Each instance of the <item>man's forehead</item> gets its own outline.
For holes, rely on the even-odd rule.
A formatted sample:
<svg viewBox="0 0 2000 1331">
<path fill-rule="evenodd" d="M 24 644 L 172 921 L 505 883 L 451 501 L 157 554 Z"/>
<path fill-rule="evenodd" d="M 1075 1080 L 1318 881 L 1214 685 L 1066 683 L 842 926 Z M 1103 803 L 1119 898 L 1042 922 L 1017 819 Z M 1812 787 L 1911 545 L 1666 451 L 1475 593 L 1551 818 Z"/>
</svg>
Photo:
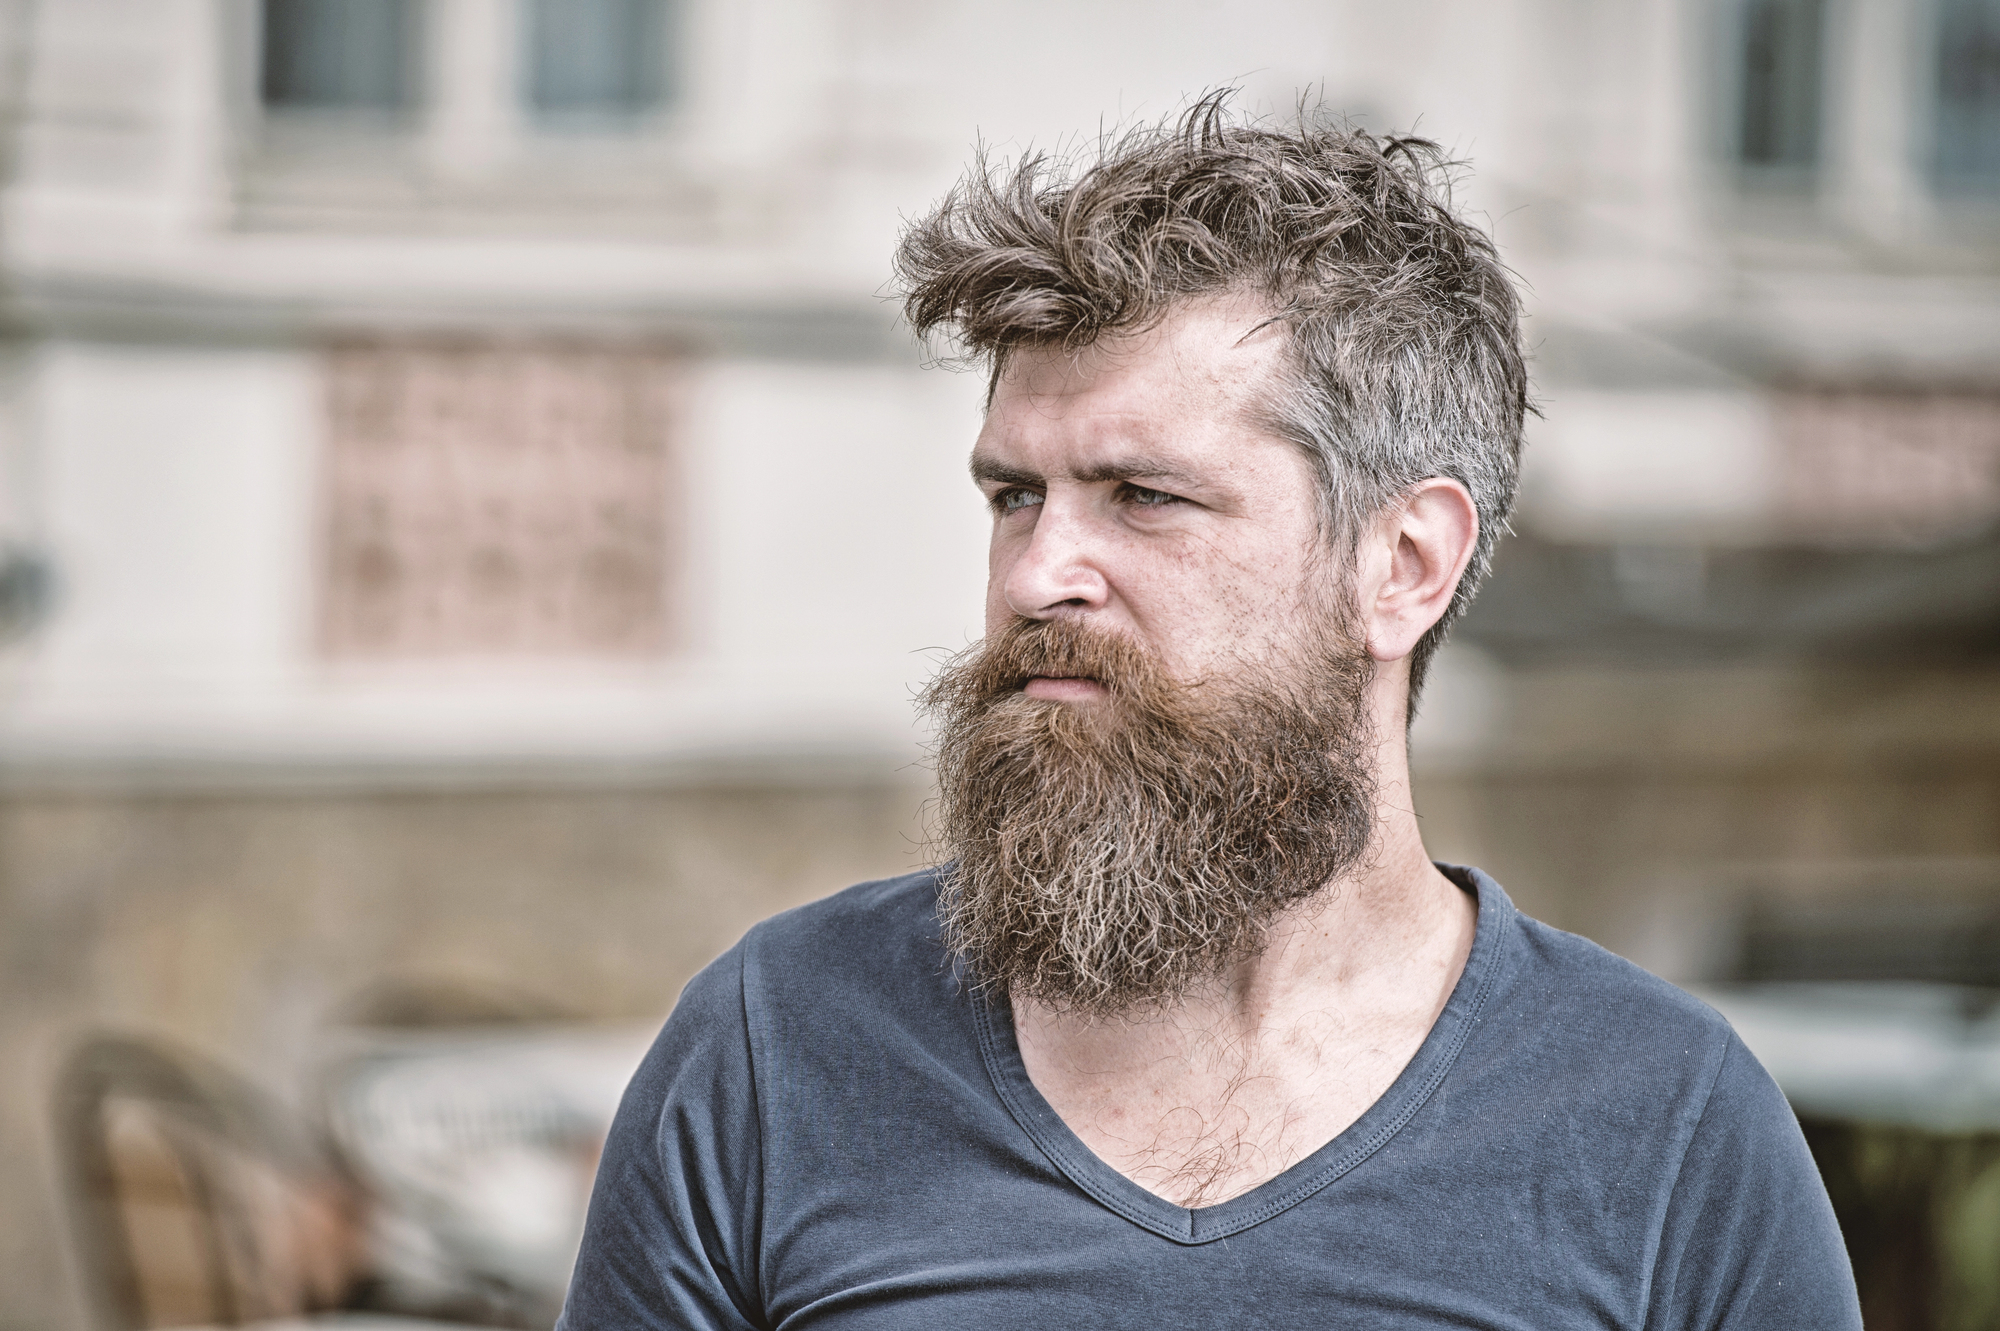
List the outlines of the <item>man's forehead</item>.
<svg viewBox="0 0 2000 1331">
<path fill-rule="evenodd" d="M 1118 392 L 1068 394 L 1062 398 L 1020 397 L 997 402 L 975 446 L 970 464 L 975 480 L 1008 482 L 1053 480 L 1096 481 L 1145 476 L 1158 480 L 1176 476 L 1188 479 L 1226 464 L 1230 440 L 1252 433 L 1248 416 L 1227 396 L 1171 395 Z"/>
<path fill-rule="evenodd" d="M 1260 411 L 1285 335 L 1259 307 L 1233 302 L 1191 307 L 1139 332 L 1108 336 L 1084 348 L 1032 347 L 1013 352 L 998 380 L 974 457 L 975 473 L 999 455 L 1060 444 L 1072 469 L 1103 466 L 1115 455 L 1145 454 L 1160 464 L 1155 476 L 1210 452 L 1227 437 L 1264 433 Z"/>
<path fill-rule="evenodd" d="M 1132 396 L 1152 401 L 1160 394 L 1206 398 L 1221 394 L 1233 397 L 1258 384 L 1284 348 L 1288 331 L 1263 302 L 1243 297 L 1221 297 L 1180 305 L 1158 320 L 1136 329 L 1108 332 L 1084 346 L 1028 345 L 1009 353 L 995 386 L 994 406 L 1006 399 L 1033 399 L 1042 410 L 1058 410 L 1078 398 Z"/>
</svg>

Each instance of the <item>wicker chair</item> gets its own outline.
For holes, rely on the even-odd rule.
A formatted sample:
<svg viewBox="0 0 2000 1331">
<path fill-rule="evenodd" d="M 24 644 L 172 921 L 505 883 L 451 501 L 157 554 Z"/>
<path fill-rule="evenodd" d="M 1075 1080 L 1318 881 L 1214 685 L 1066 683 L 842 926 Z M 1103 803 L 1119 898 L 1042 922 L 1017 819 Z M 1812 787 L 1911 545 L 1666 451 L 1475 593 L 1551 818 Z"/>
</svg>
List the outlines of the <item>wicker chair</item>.
<svg viewBox="0 0 2000 1331">
<path fill-rule="evenodd" d="M 349 1306 L 364 1287 L 356 1200 L 347 1182 L 290 1127 L 287 1116 L 256 1088 L 199 1056 L 151 1040 L 96 1036 L 75 1049 L 57 1082 L 55 1121 L 79 1265 L 104 1331 L 167 1326 L 215 1326 L 302 1315 Z"/>
</svg>

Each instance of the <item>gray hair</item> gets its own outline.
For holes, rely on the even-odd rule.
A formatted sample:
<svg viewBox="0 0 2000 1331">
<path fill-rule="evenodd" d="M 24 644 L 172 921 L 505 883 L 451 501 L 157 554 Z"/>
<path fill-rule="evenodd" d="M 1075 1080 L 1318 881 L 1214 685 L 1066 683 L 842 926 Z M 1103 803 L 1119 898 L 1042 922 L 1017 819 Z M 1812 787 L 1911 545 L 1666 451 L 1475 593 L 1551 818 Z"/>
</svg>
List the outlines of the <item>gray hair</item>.
<svg viewBox="0 0 2000 1331">
<path fill-rule="evenodd" d="M 984 157 L 931 213 L 908 227 L 895 259 L 908 319 L 921 336 L 945 327 L 999 379 L 1011 351 L 1024 346 L 1083 347 L 1104 334 L 1150 327 L 1188 299 L 1247 291 L 1266 299 L 1292 335 L 1283 384 L 1265 406 L 1268 427 L 1302 449 L 1316 470 L 1332 529 L 1355 541 L 1364 521 L 1426 479 L 1446 476 L 1466 486 L 1480 516 L 1476 548 L 1448 609 L 1410 653 L 1411 713 L 1433 655 L 1485 576 L 1513 503 L 1528 394 L 1517 293 L 1488 236 L 1452 211 L 1450 164 L 1429 140 L 1374 136 L 1302 110 L 1296 126 L 1281 130 L 1231 114 L 1226 91 L 1208 95 L 1179 117 L 1105 140 L 1081 167 L 1037 153 L 997 169 Z"/>
</svg>

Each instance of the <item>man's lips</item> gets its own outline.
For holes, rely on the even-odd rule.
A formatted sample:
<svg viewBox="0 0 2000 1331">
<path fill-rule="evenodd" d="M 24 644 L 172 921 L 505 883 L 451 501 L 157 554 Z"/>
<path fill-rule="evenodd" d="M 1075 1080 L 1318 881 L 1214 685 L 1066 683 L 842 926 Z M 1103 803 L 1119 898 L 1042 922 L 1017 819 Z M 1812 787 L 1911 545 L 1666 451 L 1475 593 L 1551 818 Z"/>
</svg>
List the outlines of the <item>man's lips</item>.
<svg viewBox="0 0 2000 1331">
<path fill-rule="evenodd" d="M 1029 697 L 1047 700 L 1078 701 L 1102 697 L 1107 691 L 1099 681 L 1091 677 L 1031 676 L 1022 690 Z"/>
</svg>

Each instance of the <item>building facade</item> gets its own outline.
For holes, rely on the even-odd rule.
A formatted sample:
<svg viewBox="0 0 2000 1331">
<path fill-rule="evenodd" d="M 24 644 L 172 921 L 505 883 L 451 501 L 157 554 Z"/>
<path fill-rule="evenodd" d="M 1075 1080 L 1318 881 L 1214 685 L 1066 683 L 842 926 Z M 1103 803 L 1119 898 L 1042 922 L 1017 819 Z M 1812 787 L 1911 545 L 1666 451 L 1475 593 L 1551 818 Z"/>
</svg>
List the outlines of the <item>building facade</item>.
<svg viewBox="0 0 2000 1331">
<path fill-rule="evenodd" d="M 2000 902 L 2000 562 L 2000 9 L 1989 0 L 1421 0 L 1417 3 L 922 4 L 884 0 L 11 0 L 0 5 L 0 559 L 0 1051 L 23 1076 L 0 1102 L 0 1170 L 51 1181 L 0 1206 L 0 1325 L 75 1325 L 83 1313 L 61 1258 L 42 1091 L 69 1040 L 104 1024 L 163 1032 L 297 1084 L 325 1015 L 372 982 L 425 975 L 515 985 L 582 1015 L 659 1015 L 689 974 L 757 917 L 856 879 L 921 864 L 922 741 L 911 691 L 978 633 L 984 517 L 963 471 L 984 388 L 900 328 L 887 265 L 900 223 L 942 194 L 983 143 L 996 155 L 1072 149 L 1222 85 L 1274 116 L 1313 100 L 1371 129 L 1429 135 L 1471 164 L 1461 190 L 1525 283 L 1539 399 L 1516 530 L 1489 596 L 1444 657 L 1414 744 L 1433 849 L 1491 867 L 1527 907 L 1689 980 L 1743 968 L 1748 924 L 1830 891 L 1854 931 L 1884 891 Z"/>
</svg>

